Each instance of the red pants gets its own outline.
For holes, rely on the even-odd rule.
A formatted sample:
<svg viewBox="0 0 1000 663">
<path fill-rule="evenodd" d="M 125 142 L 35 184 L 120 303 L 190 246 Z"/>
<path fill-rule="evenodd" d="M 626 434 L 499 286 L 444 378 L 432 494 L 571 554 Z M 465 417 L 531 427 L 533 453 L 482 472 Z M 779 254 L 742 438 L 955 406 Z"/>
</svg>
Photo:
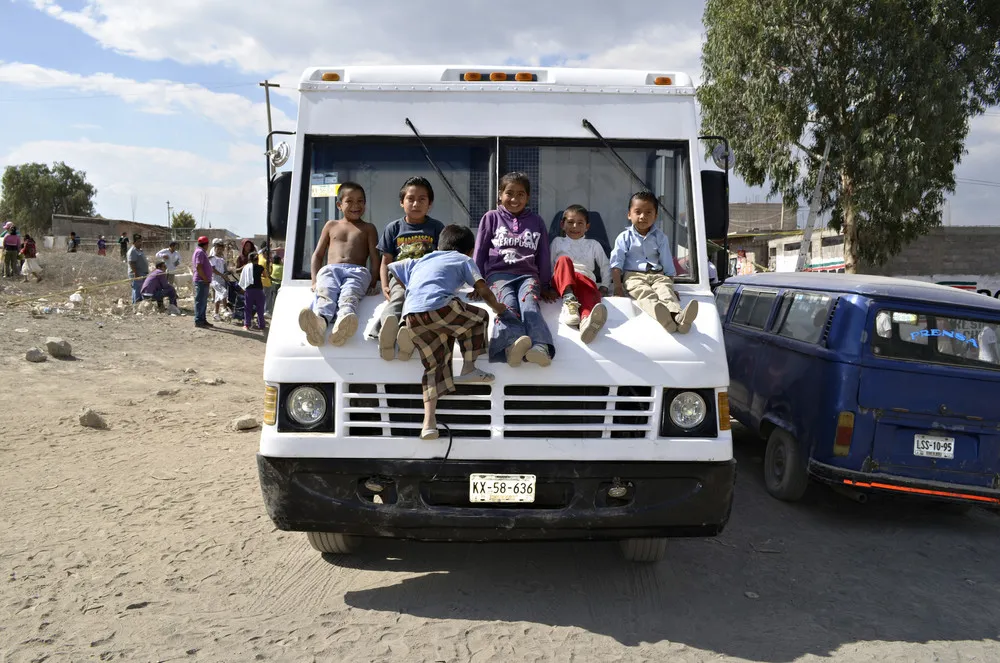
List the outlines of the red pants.
<svg viewBox="0 0 1000 663">
<path fill-rule="evenodd" d="M 601 294 L 596 285 L 591 279 L 575 272 L 572 262 L 569 257 L 564 255 L 557 259 L 554 267 L 552 283 L 560 296 L 564 295 L 566 289 L 571 287 L 580 305 L 580 314 L 581 320 L 587 318 L 596 304 L 602 300 Z"/>
</svg>

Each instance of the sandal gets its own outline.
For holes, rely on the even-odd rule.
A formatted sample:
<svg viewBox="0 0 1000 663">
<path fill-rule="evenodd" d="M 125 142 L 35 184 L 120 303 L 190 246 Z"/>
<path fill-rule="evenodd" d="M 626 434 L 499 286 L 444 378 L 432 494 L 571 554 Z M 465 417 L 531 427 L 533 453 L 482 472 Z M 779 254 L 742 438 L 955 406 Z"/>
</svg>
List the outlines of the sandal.
<svg viewBox="0 0 1000 663">
<path fill-rule="evenodd" d="M 435 440 L 439 438 L 439 433 L 438 429 L 434 428 L 421 430 L 420 437 L 421 440 L 428 441 Z"/>
<path fill-rule="evenodd" d="M 495 379 L 495 375 L 478 368 L 473 368 L 473 370 L 465 374 L 453 376 L 453 381 L 456 383 L 492 383 Z"/>
</svg>

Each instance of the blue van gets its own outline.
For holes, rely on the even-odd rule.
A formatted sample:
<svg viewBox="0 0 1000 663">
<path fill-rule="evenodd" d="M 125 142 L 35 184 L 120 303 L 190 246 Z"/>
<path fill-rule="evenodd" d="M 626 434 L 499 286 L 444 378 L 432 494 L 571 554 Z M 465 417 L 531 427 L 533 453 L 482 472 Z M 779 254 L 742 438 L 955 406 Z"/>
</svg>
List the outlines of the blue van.
<svg viewBox="0 0 1000 663">
<path fill-rule="evenodd" d="M 983 295 L 928 283 L 883 277 L 826 273 L 766 273 L 731 278 L 716 290 L 716 302 L 723 325 L 730 375 L 729 399 L 732 417 L 767 440 L 763 472 L 768 493 L 789 502 L 802 498 L 810 478 L 832 485 L 862 501 L 873 491 L 890 491 L 938 500 L 997 507 L 1000 497 L 1000 302 Z"/>
</svg>

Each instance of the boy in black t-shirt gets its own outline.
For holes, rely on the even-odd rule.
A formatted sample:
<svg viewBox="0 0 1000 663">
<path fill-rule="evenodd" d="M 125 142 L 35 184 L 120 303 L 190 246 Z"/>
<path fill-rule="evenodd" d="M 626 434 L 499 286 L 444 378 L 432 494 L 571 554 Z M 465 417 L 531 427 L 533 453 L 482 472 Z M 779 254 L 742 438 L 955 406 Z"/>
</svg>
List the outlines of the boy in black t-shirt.
<svg viewBox="0 0 1000 663">
<path fill-rule="evenodd" d="M 378 339 L 381 357 L 386 360 L 393 360 L 396 346 L 399 346 L 398 358 L 405 361 L 411 359 L 414 349 L 411 333 L 405 326 L 400 324 L 406 288 L 389 272 L 389 265 L 397 260 L 408 259 L 417 259 L 437 249 L 439 236 L 444 227 L 440 221 L 427 216 L 434 199 L 433 189 L 429 181 L 422 177 L 412 177 L 405 181 L 400 190 L 400 204 L 406 216 L 388 224 L 380 237 L 378 248 L 381 254 L 380 275 L 383 294 L 388 302 L 381 315 Z"/>
</svg>

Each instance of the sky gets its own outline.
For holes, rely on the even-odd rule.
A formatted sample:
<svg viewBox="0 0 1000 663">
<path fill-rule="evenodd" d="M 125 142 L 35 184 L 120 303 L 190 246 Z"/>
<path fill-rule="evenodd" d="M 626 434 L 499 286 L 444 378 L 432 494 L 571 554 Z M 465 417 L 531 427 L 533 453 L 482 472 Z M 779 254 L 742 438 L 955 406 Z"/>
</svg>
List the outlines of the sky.
<svg viewBox="0 0 1000 663">
<path fill-rule="evenodd" d="M 106 217 L 166 224 L 170 208 L 192 212 L 200 226 L 224 227 L 242 235 L 264 232 L 265 178 L 263 157 L 266 120 L 262 80 L 269 79 L 283 86 L 271 93 L 274 129 L 294 130 L 296 84 L 305 68 L 318 65 L 483 63 L 683 70 L 699 81 L 703 2 L 695 0 L 547 0 L 516 9 L 514 5 L 478 0 L 372 0 L 284 0 L 278 3 L 229 0 L 0 0 L 0 165 L 62 161 L 84 171 L 97 189 L 96 211 Z M 1000 225 L 1000 108 L 988 114 L 973 120 L 966 153 L 957 169 L 958 186 L 944 214 L 953 225 Z M 731 202 L 764 202 L 767 192 L 735 182 L 731 188 Z"/>
</svg>

